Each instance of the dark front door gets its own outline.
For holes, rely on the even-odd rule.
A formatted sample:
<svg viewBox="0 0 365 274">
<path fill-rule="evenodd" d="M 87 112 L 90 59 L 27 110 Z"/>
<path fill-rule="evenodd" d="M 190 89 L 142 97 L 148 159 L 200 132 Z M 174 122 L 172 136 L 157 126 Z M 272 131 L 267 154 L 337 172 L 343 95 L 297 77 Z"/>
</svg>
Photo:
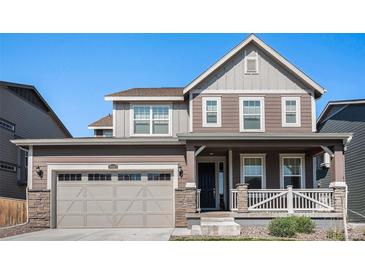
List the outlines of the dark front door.
<svg viewBox="0 0 365 274">
<path fill-rule="evenodd" d="M 201 191 L 200 198 L 201 208 L 206 209 L 212 209 L 216 208 L 216 188 L 215 167 L 215 163 L 198 163 L 198 186 Z"/>
</svg>

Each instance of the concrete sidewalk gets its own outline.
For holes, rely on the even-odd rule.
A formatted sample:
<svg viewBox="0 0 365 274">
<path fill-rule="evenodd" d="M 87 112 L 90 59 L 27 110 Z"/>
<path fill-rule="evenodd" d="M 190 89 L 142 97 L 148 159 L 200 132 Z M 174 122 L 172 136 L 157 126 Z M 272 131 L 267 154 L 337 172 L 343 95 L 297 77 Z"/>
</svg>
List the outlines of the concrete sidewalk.
<svg viewBox="0 0 365 274">
<path fill-rule="evenodd" d="M 105 229 L 50 229 L 4 238 L 0 240 L 7 241 L 168 241 L 172 232 L 173 232 L 174 228 L 107 228 Z"/>
</svg>

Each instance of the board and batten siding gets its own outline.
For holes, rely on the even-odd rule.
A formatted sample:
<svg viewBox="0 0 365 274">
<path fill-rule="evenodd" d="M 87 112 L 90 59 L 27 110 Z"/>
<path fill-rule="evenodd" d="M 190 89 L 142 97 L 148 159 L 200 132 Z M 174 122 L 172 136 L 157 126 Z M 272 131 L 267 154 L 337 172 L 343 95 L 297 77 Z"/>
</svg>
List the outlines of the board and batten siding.
<svg viewBox="0 0 365 274">
<path fill-rule="evenodd" d="M 253 43 L 252 42 L 236 54 L 229 60 L 195 87 L 193 89 L 210 90 L 291 90 L 304 90 L 309 88 L 293 74 L 286 69 L 278 62 L 264 52 L 260 47 Z M 258 52 L 258 74 L 245 74 L 244 65 L 245 51 L 248 56 L 254 49 Z"/>
<path fill-rule="evenodd" d="M 312 132 L 312 118 L 311 95 L 307 93 L 289 94 L 281 94 L 279 91 L 278 94 L 259 93 L 255 94 L 249 93 L 241 93 L 221 94 L 217 93 L 211 94 L 208 93 L 204 94 L 200 93 L 193 96 L 193 132 L 229 132 L 236 133 L 240 132 L 239 115 L 239 97 L 264 97 L 265 113 L 265 132 L 270 132 L 274 133 L 283 132 L 291 133 Z M 221 96 L 221 107 L 222 123 L 221 127 L 203 127 L 202 116 L 202 98 L 205 96 Z M 301 127 L 282 127 L 282 97 L 292 97 L 300 97 Z"/>
<path fill-rule="evenodd" d="M 116 125 L 115 132 L 115 137 L 126 138 L 131 137 L 130 126 L 130 106 L 134 102 L 113 102 L 113 115 L 116 115 L 114 120 Z M 172 102 L 172 115 L 171 119 L 172 123 L 172 137 L 176 137 L 176 133 L 187 133 L 188 131 L 189 116 L 188 115 L 188 102 Z M 137 102 L 134 104 L 166 104 L 166 102 Z"/>
<path fill-rule="evenodd" d="M 323 123 L 318 125 L 318 131 L 322 133 L 337 133 L 341 132 L 346 133 L 353 133 L 353 137 L 347 148 L 345 155 L 345 177 L 348 188 L 348 208 L 365 216 L 365 133 L 365 104 L 357 104 L 355 105 L 349 105 L 344 109 Z M 322 177 L 318 178 L 322 183 L 325 188 L 330 182 L 330 175 L 331 169 L 323 174 Z M 348 212 L 349 220 L 353 222 L 365 222 L 365 219 L 351 212 Z"/>
</svg>

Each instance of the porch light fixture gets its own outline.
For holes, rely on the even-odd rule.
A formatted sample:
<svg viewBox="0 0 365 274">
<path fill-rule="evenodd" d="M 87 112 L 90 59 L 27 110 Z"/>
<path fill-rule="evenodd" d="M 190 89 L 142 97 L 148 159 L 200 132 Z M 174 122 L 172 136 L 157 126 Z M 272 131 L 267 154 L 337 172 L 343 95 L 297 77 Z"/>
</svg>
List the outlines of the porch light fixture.
<svg viewBox="0 0 365 274">
<path fill-rule="evenodd" d="M 38 165 L 36 168 L 36 174 L 41 178 L 43 178 L 43 172 Z"/>
<path fill-rule="evenodd" d="M 178 169 L 179 177 L 182 178 L 183 177 L 183 173 L 184 173 L 182 168 L 180 164 L 178 167 Z"/>
</svg>

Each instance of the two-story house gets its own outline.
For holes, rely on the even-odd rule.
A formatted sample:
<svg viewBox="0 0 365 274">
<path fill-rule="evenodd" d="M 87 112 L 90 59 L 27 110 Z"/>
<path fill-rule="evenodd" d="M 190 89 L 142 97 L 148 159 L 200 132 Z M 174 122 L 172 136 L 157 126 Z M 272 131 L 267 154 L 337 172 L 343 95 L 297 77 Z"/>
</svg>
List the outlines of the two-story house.
<svg viewBox="0 0 365 274">
<path fill-rule="evenodd" d="M 43 138 L 62 138 L 73 137 L 34 86 L 10 82 L 0 81 L 0 197 L 5 197 L 25 199 L 26 195 L 27 177 L 28 151 L 15 146 L 9 140 L 18 139 Z"/>
<path fill-rule="evenodd" d="M 106 101 L 112 101 L 112 114 L 88 126 L 96 132 L 92 138 L 15 140 L 16 145 L 30 149 L 29 165 L 33 171 L 29 178 L 30 220 L 35 225 L 51 227 L 183 227 L 199 223 L 202 216 L 222 212 L 242 225 L 255 219 L 260 220 L 288 214 L 306 213 L 321 222 L 342 217 L 341 212 L 345 197 L 343 151 L 352 135 L 344 133 L 316 133 L 316 102 L 326 90 L 253 34 L 247 38 L 185 87 L 173 88 L 134 88 L 104 96 Z M 332 164 L 333 168 L 330 189 L 318 189 L 314 180 L 313 158 L 324 150 L 332 152 Z"/>
</svg>

